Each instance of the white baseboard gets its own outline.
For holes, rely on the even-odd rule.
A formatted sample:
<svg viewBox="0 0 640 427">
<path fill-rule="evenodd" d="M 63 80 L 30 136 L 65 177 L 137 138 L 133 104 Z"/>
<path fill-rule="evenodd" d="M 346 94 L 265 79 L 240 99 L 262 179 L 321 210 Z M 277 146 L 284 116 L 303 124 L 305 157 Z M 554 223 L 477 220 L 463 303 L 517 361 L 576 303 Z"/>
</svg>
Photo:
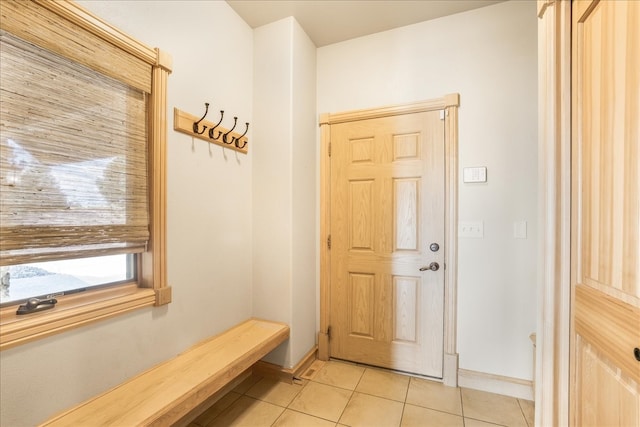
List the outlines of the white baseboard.
<svg viewBox="0 0 640 427">
<path fill-rule="evenodd" d="M 474 371 L 458 369 L 458 385 L 462 387 L 490 392 L 500 394 L 532 401 L 534 400 L 533 382 L 531 381 Z"/>
</svg>

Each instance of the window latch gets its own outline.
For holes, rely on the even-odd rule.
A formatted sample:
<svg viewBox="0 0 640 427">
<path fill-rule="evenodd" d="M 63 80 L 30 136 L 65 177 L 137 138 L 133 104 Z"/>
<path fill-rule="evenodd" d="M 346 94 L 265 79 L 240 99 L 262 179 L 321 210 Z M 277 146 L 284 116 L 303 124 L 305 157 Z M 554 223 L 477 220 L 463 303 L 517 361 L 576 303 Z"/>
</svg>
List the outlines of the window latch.
<svg viewBox="0 0 640 427">
<path fill-rule="evenodd" d="M 58 301 L 54 298 L 45 299 L 29 298 L 26 303 L 19 306 L 16 314 L 19 315 L 28 314 L 54 308 Z"/>
</svg>

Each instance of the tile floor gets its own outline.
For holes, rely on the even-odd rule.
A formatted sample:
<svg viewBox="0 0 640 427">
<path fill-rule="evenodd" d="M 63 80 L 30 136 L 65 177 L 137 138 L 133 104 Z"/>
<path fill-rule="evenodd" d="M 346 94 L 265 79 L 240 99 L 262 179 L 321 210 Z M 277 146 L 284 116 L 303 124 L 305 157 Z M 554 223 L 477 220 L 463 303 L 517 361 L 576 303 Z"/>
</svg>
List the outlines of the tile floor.
<svg viewBox="0 0 640 427">
<path fill-rule="evenodd" d="M 321 362 L 317 361 L 298 384 L 289 384 L 266 378 L 250 377 L 197 418 L 189 427 L 217 427 L 222 426 L 279 427 L 292 426 L 296 427 L 353 426 L 377 427 L 442 426 L 479 427 L 496 426 L 533 427 L 533 402 L 471 389 L 446 387 L 440 383 L 378 369 L 337 361 Z"/>
</svg>

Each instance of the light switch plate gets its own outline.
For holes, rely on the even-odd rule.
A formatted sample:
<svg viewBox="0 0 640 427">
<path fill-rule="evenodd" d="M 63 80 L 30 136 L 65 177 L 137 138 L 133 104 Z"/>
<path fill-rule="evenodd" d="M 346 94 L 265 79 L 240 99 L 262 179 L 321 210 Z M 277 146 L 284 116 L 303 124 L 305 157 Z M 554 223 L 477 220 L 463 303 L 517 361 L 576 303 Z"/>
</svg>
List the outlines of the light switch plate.
<svg viewBox="0 0 640 427">
<path fill-rule="evenodd" d="M 458 236 L 465 238 L 484 238 L 483 221 L 459 221 Z"/>
<path fill-rule="evenodd" d="M 468 167 L 463 169 L 463 183 L 470 183 L 487 182 L 487 167 Z"/>
<path fill-rule="evenodd" d="M 513 230 L 514 234 L 514 238 L 519 239 L 527 239 L 527 221 L 515 221 Z"/>
</svg>

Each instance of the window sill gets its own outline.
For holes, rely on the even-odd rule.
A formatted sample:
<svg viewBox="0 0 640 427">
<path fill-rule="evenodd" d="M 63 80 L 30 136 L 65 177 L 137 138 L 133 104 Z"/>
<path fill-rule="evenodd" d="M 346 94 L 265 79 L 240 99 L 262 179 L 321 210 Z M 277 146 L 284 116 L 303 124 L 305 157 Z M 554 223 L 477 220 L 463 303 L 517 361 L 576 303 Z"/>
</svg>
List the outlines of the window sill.
<svg viewBox="0 0 640 427">
<path fill-rule="evenodd" d="M 94 291 L 84 294 L 77 294 L 61 297 L 55 308 L 37 313 L 25 315 L 16 315 L 17 305 L 4 308 L 0 311 L 0 351 L 28 342 L 85 325 L 89 323 L 108 318 L 144 307 L 153 306 L 156 300 L 155 290 L 148 288 L 139 288 L 136 284 L 132 283 Z"/>
</svg>

